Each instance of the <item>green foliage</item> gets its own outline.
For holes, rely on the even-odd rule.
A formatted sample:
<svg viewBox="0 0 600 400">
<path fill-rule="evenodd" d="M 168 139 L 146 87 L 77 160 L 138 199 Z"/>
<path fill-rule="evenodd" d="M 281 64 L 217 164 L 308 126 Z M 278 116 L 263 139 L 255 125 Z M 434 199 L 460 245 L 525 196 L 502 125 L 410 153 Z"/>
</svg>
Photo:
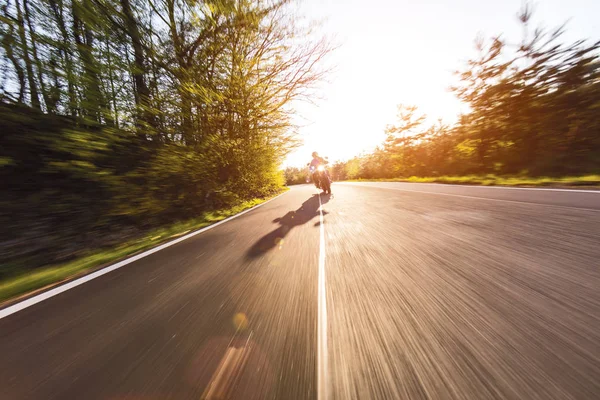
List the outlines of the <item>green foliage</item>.
<svg viewBox="0 0 600 400">
<path fill-rule="evenodd" d="M 284 172 L 286 186 L 287 185 L 307 184 L 310 180 L 309 173 L 307 168 L 287 167 Z"/>
</svg>

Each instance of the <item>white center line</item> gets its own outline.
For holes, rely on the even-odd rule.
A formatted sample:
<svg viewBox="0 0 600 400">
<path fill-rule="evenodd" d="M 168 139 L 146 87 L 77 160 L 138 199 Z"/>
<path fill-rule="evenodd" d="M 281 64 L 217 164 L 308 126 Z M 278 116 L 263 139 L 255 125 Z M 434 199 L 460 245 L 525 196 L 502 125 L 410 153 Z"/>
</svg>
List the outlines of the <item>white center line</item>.
<svg viewBox="0 0 600 400">
<path fill-rule="evenodd" d="M 327 326 L 326 288 L 325 281 L 325 250 L 324 223 L 322 206 L 320 194 L 319 195 L 320 239 L 319 265 L 318 278 L 318 348 L 317 369 L 318 373 L 317 380 L 317 396 L 318 400 L 327 400 L 329 397 L 328 372 Z"/>
</svg>

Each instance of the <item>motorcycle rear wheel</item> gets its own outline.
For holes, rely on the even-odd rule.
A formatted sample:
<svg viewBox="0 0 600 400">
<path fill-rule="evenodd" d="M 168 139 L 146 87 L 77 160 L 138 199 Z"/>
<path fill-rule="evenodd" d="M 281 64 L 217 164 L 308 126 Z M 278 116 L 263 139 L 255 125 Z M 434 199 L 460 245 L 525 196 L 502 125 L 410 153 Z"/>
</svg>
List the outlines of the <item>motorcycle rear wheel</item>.
<svg viewBox="0 0 600 400">
<path fill-rule="evenodd" d="M 327 179 L 324 183 L 323 181 L 323 189 L 326 194 L 331 194 L 331 184 Z"/>
</svg>

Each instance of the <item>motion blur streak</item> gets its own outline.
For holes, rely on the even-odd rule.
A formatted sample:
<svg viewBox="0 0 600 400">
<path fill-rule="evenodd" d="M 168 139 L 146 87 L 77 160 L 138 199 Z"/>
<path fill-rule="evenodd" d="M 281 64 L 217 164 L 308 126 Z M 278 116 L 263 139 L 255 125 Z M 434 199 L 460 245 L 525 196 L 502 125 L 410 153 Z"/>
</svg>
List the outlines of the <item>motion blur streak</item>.
<svg viewBox="0 0 600 400">
<path fill-rule="evenodd" d="M 331 399 L 594 399 L 600 391 L 600 285 L 599 256 L 600 212 L 547 204 L 559 192 L 545 191 L 545 204 L 521 201 L 539 191 L 500 190 L 486 191 L 485 196 L 511 196 L 516 202 L 499 202 L 473 196 L 474 188 L 462 188 L 465 197 L 383 188 L 387 186 L 409 189 L 409 184 L 334 185 L 335 197 L 321 196 L 323 216 L 321 220 L 319 199 L 312 186 L 297 186 L 287 195 L 216 228 L 0 320 L 0 386 L 10 399 L 165 399 L 198 399 L 206 391 L 229 347 L 248 349 L 226 392 L 230 399 L 318 399 L 318 274 L 321 226 L 324 233 L 326 264 L 328 382 Z M 566 192 L 576 207 L 588 193 Z M 285 246 L 262 245 L 285 234 Z M 440 186 L 435 191 L 455 190 Z"/>
</svg>

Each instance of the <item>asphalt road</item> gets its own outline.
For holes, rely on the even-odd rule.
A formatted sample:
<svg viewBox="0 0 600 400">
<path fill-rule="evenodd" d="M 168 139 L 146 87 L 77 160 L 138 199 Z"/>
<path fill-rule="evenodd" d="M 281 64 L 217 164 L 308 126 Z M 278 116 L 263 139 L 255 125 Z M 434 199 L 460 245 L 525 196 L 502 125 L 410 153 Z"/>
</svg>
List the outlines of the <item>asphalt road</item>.
<svg viewBox="0 0 600 400">
<path fill-rule="evenodd" d="M 300 186 L 255 210 L 67 291 L 0 319 L 0 399 L 317 399 L 600 399 L 600 192 L 531 190 L 392 183 L 368 184 L 333 184 L 334 196 L 316 195 L 312 186 Z"/>
</svg>

